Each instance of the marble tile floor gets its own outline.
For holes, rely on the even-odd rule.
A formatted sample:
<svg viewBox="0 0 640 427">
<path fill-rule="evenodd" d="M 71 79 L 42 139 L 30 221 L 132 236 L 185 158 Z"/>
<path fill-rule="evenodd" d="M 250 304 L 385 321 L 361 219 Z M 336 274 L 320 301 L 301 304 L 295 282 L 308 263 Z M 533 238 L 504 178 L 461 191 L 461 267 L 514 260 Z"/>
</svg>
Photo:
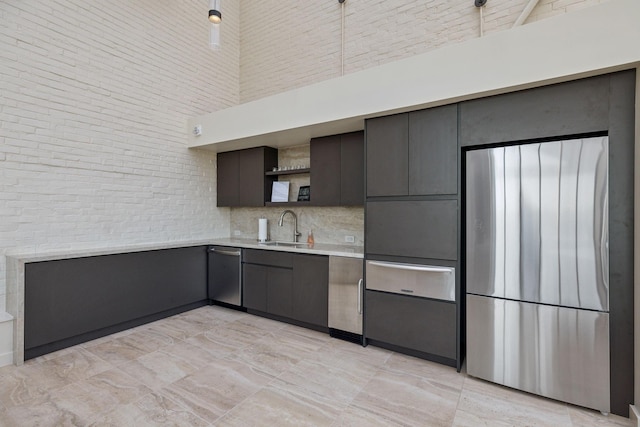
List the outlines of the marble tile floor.
<svg viewBox="0 0 640 427">
<path fill-rule="evenodd" d="M 0 368 L 0 426 L 368 426 L 632 426 L 628 419 L 584 409 L 519 392 L 469 377 L 448 367 L 370 346 L 366 348 L 313 331 L 215 306 L 205 307 L 27 361 L 22 367 L 8 366 Z"/>
</svg>

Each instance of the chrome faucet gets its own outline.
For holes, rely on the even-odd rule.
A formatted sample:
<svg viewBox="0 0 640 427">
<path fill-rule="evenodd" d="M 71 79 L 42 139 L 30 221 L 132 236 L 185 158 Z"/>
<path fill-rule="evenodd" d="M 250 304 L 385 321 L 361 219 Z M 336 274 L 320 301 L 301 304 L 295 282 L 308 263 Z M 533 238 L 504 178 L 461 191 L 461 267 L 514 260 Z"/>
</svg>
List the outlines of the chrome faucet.
<svg viewBox="0 0 640 427">
<path fill-rule="evenodd" d="M 283 211 L 280 217 L 278 222 L 278 226 L 283 226 L 283 224 L 284 216 L 288 213 L 292 215 L 294 220 L 293 235 L 293 242 L 298 242 L 298 237 L 302 234 L 298 232 L 297 227 L 297 217 L 295 213 L 293 211 L 289 210 L 284 210 L 286 211 Z"/>
</svg>

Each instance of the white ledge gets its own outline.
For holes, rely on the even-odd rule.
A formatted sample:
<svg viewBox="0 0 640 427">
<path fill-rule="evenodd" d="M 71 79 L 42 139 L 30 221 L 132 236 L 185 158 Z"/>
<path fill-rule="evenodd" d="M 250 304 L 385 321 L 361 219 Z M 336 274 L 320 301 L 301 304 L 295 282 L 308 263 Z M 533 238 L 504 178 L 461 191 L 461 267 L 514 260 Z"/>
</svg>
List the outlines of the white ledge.
<svg viewBox="0 0 640 427">
<path fill-rule="evenodd" d="M 189 146 L 224 151 L 262 145 L 278 147 L 305 143 L 312 137 L 364 129 L 365 118 L 418 109 L 553 83 L 635 67 L 640 60 L 640 2 L 636 0 L 612 0 L 605 3 L 431 51 L 426 53 L 261 99 L 190 119 L 188 123 Z M 196 138 L 191 131 L 195 125 L 202 125 L 202 134 Z"/>
</svg>

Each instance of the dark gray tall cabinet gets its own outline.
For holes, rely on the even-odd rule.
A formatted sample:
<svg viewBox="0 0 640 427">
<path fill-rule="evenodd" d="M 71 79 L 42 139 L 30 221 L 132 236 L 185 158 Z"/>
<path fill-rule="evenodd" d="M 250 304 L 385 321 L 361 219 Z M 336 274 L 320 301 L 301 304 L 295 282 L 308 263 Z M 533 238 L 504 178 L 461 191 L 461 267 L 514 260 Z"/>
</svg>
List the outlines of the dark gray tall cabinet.
<svg viewBox="0 0 640 427">
<path fill-rule="evenodd" d="M 360 131 L 351 133 L 315 138 L 310 140 L 311 192 L 311 204 L 318 206 L 362 206 L 364 202 L 364 133 Z"/>
<path fill-rule="evenodd" d="M 423 265 L 453 267 L 458 271 L 459 246 L 458 241 L 459 214 L 458 178 L 457 104 L 366 120 L 366 182 L 365 249 L 366 259 Z M 461 368 L 461 361 L 459 343 L 460 310 L 455 302 L 396 294 L 367 289 L 365 297 L 365 337 L 371 343 Z"/>
</svg>

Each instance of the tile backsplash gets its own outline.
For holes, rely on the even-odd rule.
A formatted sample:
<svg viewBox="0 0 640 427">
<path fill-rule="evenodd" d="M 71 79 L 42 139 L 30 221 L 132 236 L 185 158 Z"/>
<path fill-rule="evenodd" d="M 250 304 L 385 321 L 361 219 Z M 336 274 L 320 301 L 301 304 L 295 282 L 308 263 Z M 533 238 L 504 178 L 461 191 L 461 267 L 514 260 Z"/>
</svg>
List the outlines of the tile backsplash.
<svg viewBox="0 0 640 427">
<path fill-rule="evenodd" d="M 356 245 L 364 245 L 364 207 L 308 207 L 231 208 L 231 237 L 237 238 L 258 239 L 258 219 L 263 217 L 268 219 L 268 230 L 270 240 L 278 240 L 291 241 L 293 237 L 293 219 L 290 215 L 286 216 L 282 227 L 278 226 L 278 221 L 284 209 L 289 209 L 296 213 L 298 220 L 298 231 L 302 234 L 298 241 L 306 241 L 309 230 L 313 231 L 315 243 L 350 244 L 345 242 L 345 236 L 353 236 Z"/>
</svg>

